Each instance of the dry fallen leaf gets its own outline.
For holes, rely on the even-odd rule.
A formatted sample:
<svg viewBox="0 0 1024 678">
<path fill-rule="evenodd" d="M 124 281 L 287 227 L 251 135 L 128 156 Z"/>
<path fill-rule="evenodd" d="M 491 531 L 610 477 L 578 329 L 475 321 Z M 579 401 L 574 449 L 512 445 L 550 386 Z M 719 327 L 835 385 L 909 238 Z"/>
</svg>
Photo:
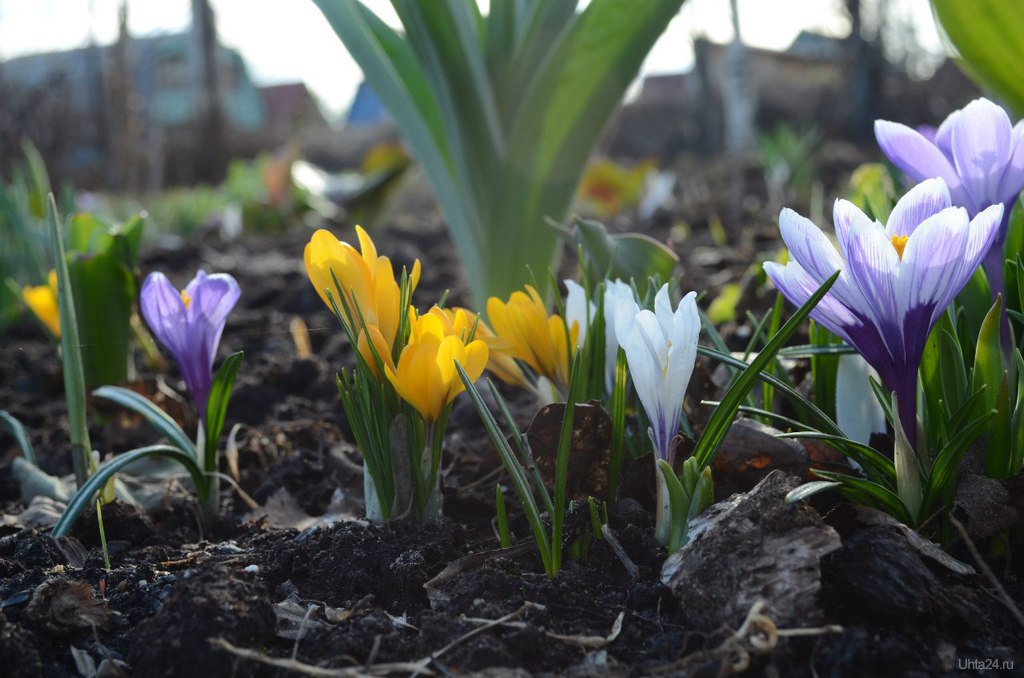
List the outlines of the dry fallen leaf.
<svg viewBox="0 0 1024 678">
<path fill-rule="evenodd" d="M 27 617 L 55 631 L 101 626 L 107 622 L 112 614 L 103 601 L 97 598 L 92 586 L 85 582 L 66 579 L 51 579 L 39 585 L 34 591 L 26 610 Z"/>
</svg>

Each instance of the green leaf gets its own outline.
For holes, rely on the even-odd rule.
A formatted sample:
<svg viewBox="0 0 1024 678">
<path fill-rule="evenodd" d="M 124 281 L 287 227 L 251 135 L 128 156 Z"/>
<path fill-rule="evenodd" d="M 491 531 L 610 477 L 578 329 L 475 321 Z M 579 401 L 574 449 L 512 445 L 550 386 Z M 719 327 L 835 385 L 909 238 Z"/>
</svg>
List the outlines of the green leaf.
<svg viewBox="0 0 1024 678">
<path fill-rule="evenodd" d="M 966 426 L 959 429 L 956 434 L 937 454 L 931 468 L 924 491 L 922 516 L 930 515 L 936 508 L 935 503 L 945 496 L 952 496 L 958 467 L 961 461 L 973 442 L 984 432 L 986 426 L 994 415 L 990 412 L 969 422 Z"/>
<path fill-rule="evenodd" d="M 868 500 L 864 503 L 872 504 L 885 511 L 901 522 L 913 528 L 916 523 L 898 496 L 890 490 L 876 483 L 844 474 L 814 469 L 813 473 L 828 480 L 841 483 L 844 490 L 851 491 L 854 497 Z"/>
<path fill-rule="evenodd" d="M 48 198 L 48 219 L 52 253 L 58 284 L 57 294 L 60 320 L 62 361 L 66 401 L 68 410 L 71 450 L 77 485 L 81 486 L 88 477 L 93 464 L 91 445 L 88 432 L 86 390 L 83 362 L 75 298 L 73 290 L 59 217 L 54 197 L 51 193 Z"/>
<path fill-rule="evenodd" d="M 496 519 L 500 548 L 507 548 L 511 546 L 511 538 L 507 512 L 503 491 L 500 483 L 495 483 L 495 490 L 496 512 Z"/>
<path fill-rule="evenodd" d="M 670 511 L 670 528 L 667 541 L 664 545 L 670 554 L 675 553 L 684 542 L 687 525 L 687 517 L 689 506 L 689 498 L 681 482 L 668 462 L 662 459 L 656 459 L 656 470 L 662 477 L 668 492 Z"/>
<path fill-rule="evenodd" d="M 779 438 L 806 439 L 820 440 L 829 444 L 858 463 L 866 473 L 876 473 L 881 478 L 895 485 L 897 479 L 895 465 L 887 457 L 865 444 L 840 436 L 829 435 L 814 431 L 802 431 L 775 435 Z"/>
<path fill-rule="evenodd" d="M 1011 431 L 1013 431 L 1012 446 L 1012 458 L 1010 466 L 1010 475 L 1020 474 L 1024 463 L 1024 359 L 1020 350 L 1015 350 L 1015 358 L 1018 380 L 1016 398 L 1016 403 L 1011 422 Z"/>
<path fill-rule="evenodd" d="M 5 424 L 19 446 L 26 461 L 35 466 L 37 463 L 35 453 L 24 427 L 18 419 L 5 410 L 0 410 L 0 418 Z"/>
<path fill-rule="evenodd" d="M 1024 115 L 1024 46 L 1019 38 L 1024 34 L 1024 14 L 1017 3 L 1003 0 L 973 0 L 966 2 L 959 0 L 931 0 L 936 16 L 945 32 L 964 61 L 963 65 L 970 75 L 1005 101 L 1020 115 Z"/>
<path fill-rule="evenodd" d="M 1022 273 L 1019 267 L 1014 265 L 1024 254 L 1024 204 L 1019 198 L 1013 202 L 1007 227 L 1004 245 L 1004 273 L 1007 283 L 1007 293 L 1013 288 L 1010 284 L 1011 278 L 1015 278 L 1018 283 L 1024 284 L 1019 277 Z M 1023 308 L 1020 304 L 1024 302 L 1024 294 L 1018 300 L 1017 308 Z M 1007 304 L 1008 308 L 1013 304 Z"/>
<path fill-rule="evenodd" d="M 205 491 L 207 481 L 192 457 L 175 447 L 164 445 L 155 445 L 133 450 L 117 456 L 101 465 L 94 474 L 76 492 L 53 529 L 52 534 L 54 538 L 64 536 L 68 533 L 80 516 L 83 510 L 92 504 L 94 497 L 116 473 L 132 463 L 148 457 L 165 457 L 177 462 L 187 469 L 201 496 Z"/>
<path fill-rule="evenodd" d="M 1014 452 L 1010 427 L 1013 414 L 1009 391 L 1009 372 L 1003 372 L 999 389 L 988 389 L 997 393 L 994 416 L 988 428 L 986 435 L 985 474 L 990 477 L 1001 478 L 1009 476 L 1013 465 Z"/>
<path fill-rule="evenodd" d="M 817 494 L 842 486 L 842 482 L 832 481 L 809 481 L 788 492 L 784 500 L 786 504 L 794 504 L 804 501 Z"/>
<path fill-rule="evenodd" d="M 206 449 L 204 471 L 211 472 L 216 470 L 216 454 L 235 380 L 244 356 L 244 352 L 240 351 L 229 355 L 218 370 L 212 382 L 207 403 L 205 421 Z"/>
<path fill-rule="evenodd" d="M 1000 340 L 1000 327 L 1002 300 L 1001 294 L 992 305 L 982 322 L 976 346 L 974 364 L 971 375 L 971 389 L 975 392 L 988 385 L 987 394 L 978 407 L 979 413 L 995 409 L 999 393 L 997 385 L 1002 382 L 1003 368 Z"/>
<path fill-rule="evenodd" d="M 820 353 L 811 357 L 811 367 L 815 401 L 822 410 L 832 418 L 836 418 L 836 390 L 838 382 L 839 354 Z M 812 322 L 810 333 L 811 344 L 820 347 L 842 344 L 841 340 L 819 324 Z"/>
<path fill-rule="evenodd" d="M 195 445 L 171 417 L 145 397 L 133 391 L 118 386 L 105 386 L 93 391 L 93 395 L 116 403 L 140 415 L 150 423 L 156 430 L 169 440 L 171 444 L 194 458 L 196 454 Z"/>
<path fill-rule="evenodd" d="M 902 415 L 899 414 L 901 405 L 895 392 L 891 393 L 893 417 L 893 424 L 895 436 L 894 453 L 894 463 L 896 474 L 897 494 L 911 516 L 920 519 L 921 515 L 920 511 L 923 499 L 922 482 L 922 470 L 917 453 L 913 446 L 909 441 L 902 424 Z"/>
<path fill-rule="evenodd" d="M 702 468 L 709 465 L 730 427 L 742 402 L 765 368 L 774 358 L 777 352 L 799 328 L 803 322 L 839 276 L 840 271 L 836 271 L 782 327 L 758 355 L 741 374 L 737 376 L 710 418 L 693 454 Z"/>
<path fill-rule="evenodd" d="M 552 223 L 552 227 L 561 234 L 574 249 L 581 247 L 586 261 L 586 274 L 591 280 L 616 279 L 641 282 L 649 278 L 664 282 L 671 279 L 679 258 L 668 247 L 648 236 L 637 233 L 610 235 L 603 223 L 593 220 L 576 218 L 573 225 L 568 227 Z"/>
<path fill-rule="evenodd" d="M 132 308 L 135 298 L 135 280 L 126 267 L 110 253 L 72 256 L 67 265 L 77 305 L 77 318 L 86 388 L 123 384 L 128 381 L 132 334 L 131 325 Z"/>
<path fill-rule="evenodd" d="M 85 213 L 79 213 L 72 216 L 69 221 L 69 228 L 67 245 L 70 252 L 76 254 L 95 254 L 108 252 L 114 240 L 113 236 L 108 233 L 110 226 L 93 214 Z"/>
<path fill-rule="evenodd" d="M 456 361 L 455 366 L 472 404 L 496 448 L 515 489 L 532 530 L 546 571 L 549 577 L 553 577 L 558 572 L 552 569 L 552 546 L 524 470 L 498 424 L 484 402 L 479 392 L 460 364 Z"/>
<path fill-rule="evenodd" d="M 554 572 L 561 568 L 563 533 L 567 498 L 566 493 L 569 459 L 572 448 L 573 425 L 575 406 L 580 397 L 581 386 L 583 371 L 582 366 L 582 351 L 577 351 L 573 357 L 570 367 L 570 381 L 560 433 L 556 457 L 554 513 L 550 516 L 552 524 L 551 551 Z"/>
<path fill-rule="evenodd" d="M 859 166 L 853 171 L 850 181 L 850 200 L 863 211 L 883 224 L 887 222 L 896 198 L 896 191 L 892 176 L 885 164 L 879 163 L 867 163 Z"/>
<path fill-rule="evenodd" d="M 798 406 L 804 408 L 819 422 L 826 433 L 842 437 L 843 433 L 833 420 L 798 390 L 778 377 L 762 371 L 756 378 L 771 384 L 780 392 L 788 397 Z M 697 348 L 698 353 L 718 361 L 732 368 L 738 368 L 745 371 L 754 363 L 749 364 L 727 353 L 700 344 Z"/>
<path fill-rule="evenodd" d="M 114 236 L 114 242 L 110 252 L 115 256 L 130 270 L 134 270 L 138 264 L 138 254 L 145 225 L 145 216 L 143 212 L 132 216 L 120 225 L 113 228 L 110 233 Z"/>
</svg>

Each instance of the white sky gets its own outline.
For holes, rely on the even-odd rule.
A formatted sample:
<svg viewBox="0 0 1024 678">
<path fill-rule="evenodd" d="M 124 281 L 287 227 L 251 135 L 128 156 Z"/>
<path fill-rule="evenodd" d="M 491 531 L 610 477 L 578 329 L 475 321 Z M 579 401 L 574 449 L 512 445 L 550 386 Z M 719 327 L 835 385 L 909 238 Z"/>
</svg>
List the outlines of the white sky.
<svg viewBox="0 0 1024 678">
<path fill-rule="evenodd" d="M 222 42 L 240 51 L 258 85 L 304 80 L 332 115 L 345 111 L 362 75 L 314 4 L 307 0 L 211 0 Z M 116 39 L 119 0 L 0 0 L 0 60 L 27 53 L 59 50 L 87 44 L 91 33 L 103 44 Z M 807 29 L 838 37 L 848 34 L 849 24 L 837 11 L 841 0 L 739 0 L 741 31 L 747 44 L 780 50 L 788 46 L 801 30 Z M 686 71 L 692 66 L 692 36 L 703 35 L 721 43 L 732 38 L 728 0 L 688 0 L 649 55 L 642 72 L 646 74 Z M 129 30 L 136 36 L 183 30 L 190 21 L 190 0 L 129 0 Z M 942 49 L 930 15 L 928 0 L 902 0 L 899 11 L 915 25 L 919 40 L 932 51 Z M 387 0 L 362 0 L 391 24 L 398 24 Z"/>
</svg>

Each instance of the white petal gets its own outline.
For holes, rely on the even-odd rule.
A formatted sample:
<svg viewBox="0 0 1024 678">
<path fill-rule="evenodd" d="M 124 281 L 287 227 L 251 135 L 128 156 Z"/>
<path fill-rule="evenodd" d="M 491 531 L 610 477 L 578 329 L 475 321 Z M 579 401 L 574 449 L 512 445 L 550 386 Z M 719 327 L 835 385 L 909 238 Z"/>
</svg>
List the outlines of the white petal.
<svg viewBox="0 0 1024 678">
<path fill-rule="evenodd" d="M 577 347 L 581 347 L 584 343 L 590 323 L 596 311 L 596 307 L 588 301 L 586 292 L 582 286 L 570 279 L 563 280 L 567 290 L 565 305 L 565 318 L 567 326 L 571 328 L 574 322 L 578 323 L 579 331 L 577 339 Z"/>
<path fill-rule="evenodd" d="M 889 218 L 885 229 L 887 237 L 900 236 L 909 236 L 922 222 L 952 205 L 950 194 L 945 182 L 940 178 L 925 180 L 914 187 L 897 202 Z"/>
<path fill-rule="evenodd" d="M 875 396 L 868 380 L 869 375 L 879 380 L 878 375 L 860 355 L 853 354 L 839 356 L 836 383 L 836 409 L 837 423 L 842 431 L 851 439 L 866 444 L 870 443 L 871 433 L 883 433 L 887 430 L 884 413 Z"/>
</svg>

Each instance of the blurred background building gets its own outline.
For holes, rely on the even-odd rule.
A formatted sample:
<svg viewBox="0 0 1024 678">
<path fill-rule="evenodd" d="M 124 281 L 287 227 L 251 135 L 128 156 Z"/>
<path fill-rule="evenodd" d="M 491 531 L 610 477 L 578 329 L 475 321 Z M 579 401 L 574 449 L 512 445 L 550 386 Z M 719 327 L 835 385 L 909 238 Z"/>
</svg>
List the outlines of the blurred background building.
<svg viewBox="0 0 1024 678">
<path fill-rule="evenodd" d="M 311 2 L 283 3 L 288 7 L 234 0 L 180 0 L 153 5 L 135 0 L 61 0 L 61 8 L 81 12 L 51 21 L 97 16 L 100 8 L 118 12 L 117 31 L 86 29 L 78 46 L 39 53 L 8 54 L 6 44 L 23 33 L 46 35 L 47 26 L 12 26 L 11 21 L 35 11 L 19 0 L 0 0 L 0 57 L 0 117 L 0 175 L 22 157 L 22 140 L 30 140 L 40 151 L 52 176 L 82 189 L 132 193 L 157 191 L 169 186 L 221 182 L 232 158 L 249 158 L 287 146 L 333 170 L 346 165 L 355 154 L 344 137 L 375 140 L 388 137 L 388 117 Z M 820 137 L 870 145 L 872 120 L 885 116 L 911 124 L 934 123 L 978 94 L 977 90 L 944 54 L 927 13 L 928 0 L 689 0 L 648 59 L 642 80 L 613 123 L 601 147 L 606 154 L 622 158 L 654 157 L 667 164 L 681 154 L 749 153 L 758 136 L 782 124 L 795 129 L 814 129 Z M 169 31 L 132 35 L 130 12 L 155 16 L 172 7 Z M 254 71 L 266 74 L 268 64 L 292 68 L 275 72 L 272 83 L 254 75 Z M 387 18 L 386 0 L 364 0 Z M 789 44 L 777 43 L 783 34 L 793 36 Z M 332 160 L 332 148 L 346 156 Z"/>
</svg>

